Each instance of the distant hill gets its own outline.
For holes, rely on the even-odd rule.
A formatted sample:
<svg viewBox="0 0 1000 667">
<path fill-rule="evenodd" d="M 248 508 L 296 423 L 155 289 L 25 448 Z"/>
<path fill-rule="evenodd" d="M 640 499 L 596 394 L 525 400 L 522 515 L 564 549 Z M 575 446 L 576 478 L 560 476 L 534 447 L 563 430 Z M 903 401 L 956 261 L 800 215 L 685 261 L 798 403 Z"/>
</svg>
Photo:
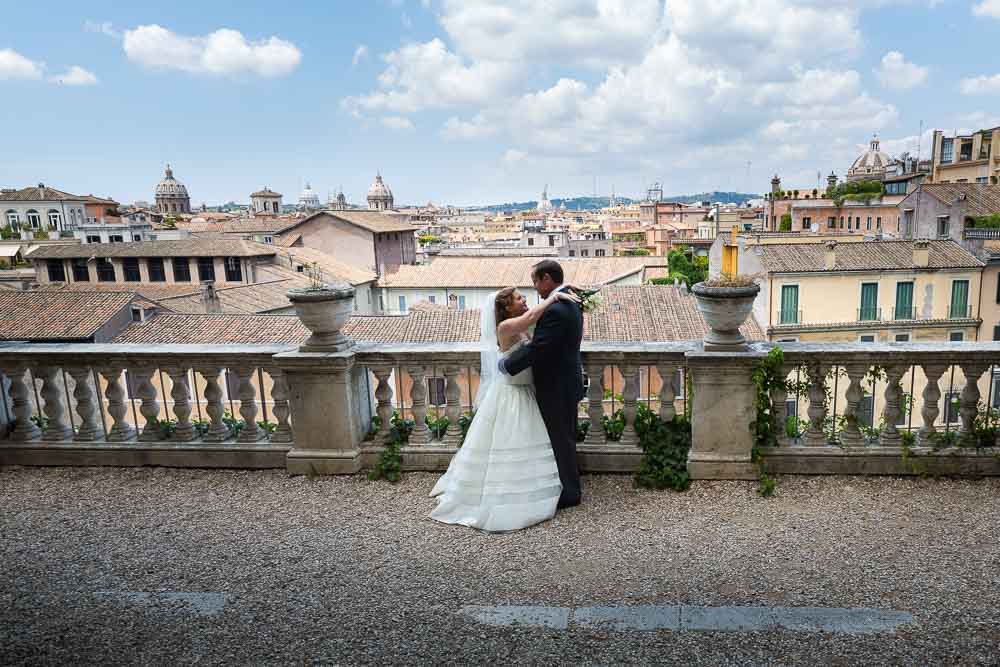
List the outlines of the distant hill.
<svg viewBox="0 0 1000 667">
<path fill-rule="evenodd" d="M 705 201 L 729 204 L 741 204 L 750 199 L 760 198 L 758 194 L 713 191 L 709 193 L 664 197 L 664 201 L 691 203 Z M 610 203 L 610 197 L 597 197 L 584 196 L 567 199 L 551 199 L 553 206 L 560 207 L 564 202 L 567 210 L 595 210 L 607 207 Z M 493 211 L 519 211 L 536 209 L 538 201 L 527 201 L 525 202 L 512 202 L 475 207 L 481 209 Z M 624 204 L 630 204 L 638 201 L 625 197 L 618 197 L 617 202 Z"/>
</svg>

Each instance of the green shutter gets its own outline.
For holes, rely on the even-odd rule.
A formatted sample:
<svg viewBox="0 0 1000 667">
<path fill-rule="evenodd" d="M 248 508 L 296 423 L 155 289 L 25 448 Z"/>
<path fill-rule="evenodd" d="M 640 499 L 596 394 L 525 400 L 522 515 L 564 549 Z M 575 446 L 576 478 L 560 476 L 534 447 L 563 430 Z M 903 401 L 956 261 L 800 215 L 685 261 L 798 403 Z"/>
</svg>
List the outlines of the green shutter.
<svg viewBox="0 0 1000 667">
<path fill-rule="evenodd" d="M 913 288 L 914 286 L 912 282 L 897 282 L 895 313 L 894 318 L 898 320 L 909 319 L 913 318 Z"/>
<path fill-rule="evenodd" d="M 859 320 L 873 320 L 877 319 L 877 307 L 878 287 L 878 283 L 862 283 L 861 306 L 859 316 Z"/>
<path fill-rule="evenodd" d="M 968 317 L 968 303 L 969 281 L 965 280 L 955 280 L 952 284 L 952 290 L 950 316 L 952 318 L 964 318 Z"/>
<path fill-rule="evenodd" d="M 782 287 L 780 321 L 781 324 L 794 324 L 798 323 L 798 286 L 794 285 L 787 285 Z"/>
</svg>

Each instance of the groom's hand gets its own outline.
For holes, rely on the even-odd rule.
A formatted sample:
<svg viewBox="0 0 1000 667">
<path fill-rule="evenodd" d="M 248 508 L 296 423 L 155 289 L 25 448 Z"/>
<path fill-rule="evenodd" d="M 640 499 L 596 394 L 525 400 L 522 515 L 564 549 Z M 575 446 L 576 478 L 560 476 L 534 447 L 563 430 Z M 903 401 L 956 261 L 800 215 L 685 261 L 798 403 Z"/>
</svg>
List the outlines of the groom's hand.
<svg viewBox="0 0 1000 667">
<path fill-rule="evenodd" d="M 497 368 L 500 374 L 506 376 L 510 374 L 506 371 L 505 363 L 506 359 L 501 357 L 498 361 Z"/>
</svg>

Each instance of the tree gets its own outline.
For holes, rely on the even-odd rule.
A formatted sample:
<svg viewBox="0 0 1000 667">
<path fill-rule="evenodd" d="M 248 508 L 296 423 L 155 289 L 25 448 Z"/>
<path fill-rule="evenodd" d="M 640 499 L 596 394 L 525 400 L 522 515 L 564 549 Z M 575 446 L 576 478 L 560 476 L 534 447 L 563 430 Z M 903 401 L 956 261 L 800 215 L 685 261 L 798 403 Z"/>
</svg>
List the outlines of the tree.
<svg viewBox="0 0 1000 667">
<path fill-rule="evenodd" d="M 799 192 L 801 192 L 797 189 L 796 188 L 793 192 L 794 196 L 796 199 L 799 197 Z"/>
<path fill-rule="evenodd" d="M 1000 213 L 996 213 L 984 216 L 980 216 L 973 219 L 975 229 L 976 228 L 988 228 L 993 229 L 1000 228 Z"/>
<path fill-rule="evenodd" d="M 431 234 L 425 234 L 418 237 L 418 242 L 422 245 L 433 243 L 438 243 L 442 242 L 442 237 Z"/>
<path fill-rule="evenodd" d="M 786 213 L 781 216 L 779 231 L 784 232 L 790 232 L 792 229 L 792 217 L 790 213 Z"/>
<path fill-rule="evenodd" d="M 694 284 L 706 280 L 708 276 L 708 257 L 689 256 L 690 250 L 682 248 L 671 251 L 668 255 L 668 267 L 669 275 L 666 282 L 672 284 L 675 278 L 683 282 L 689 287 Z"/>
<path fill-rule="evenodd" d="M 646 256 L 650 254 L 649 250 L 642 248 L 628 248 L 622 251 L 622 256 Z"/>
</svg>

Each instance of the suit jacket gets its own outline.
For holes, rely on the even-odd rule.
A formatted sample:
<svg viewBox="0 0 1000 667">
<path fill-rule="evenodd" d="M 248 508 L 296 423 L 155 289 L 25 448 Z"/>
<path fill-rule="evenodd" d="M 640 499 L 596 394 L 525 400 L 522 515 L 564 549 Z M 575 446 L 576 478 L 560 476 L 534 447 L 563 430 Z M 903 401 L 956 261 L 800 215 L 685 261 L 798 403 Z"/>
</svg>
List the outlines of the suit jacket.
<svg viewBox="0 0 1000 667">
<path fill-rule="evenodd" d="M 539 397 L 539 403 L 551 403 L 553 398 L 559 397 L 556 402 L 566 401 L 573 406 L 585 397 L 580 350 L 583 332 L 583 314 L 580 305 L 566 301 L 558 301 L 549 306 L 536 325 L 532 340 L 513 352 L 505 361 L 505 368 L 510 375 L 514 375 L 530 367 L 533 369 L 534 381 Z"/>
</svg>

